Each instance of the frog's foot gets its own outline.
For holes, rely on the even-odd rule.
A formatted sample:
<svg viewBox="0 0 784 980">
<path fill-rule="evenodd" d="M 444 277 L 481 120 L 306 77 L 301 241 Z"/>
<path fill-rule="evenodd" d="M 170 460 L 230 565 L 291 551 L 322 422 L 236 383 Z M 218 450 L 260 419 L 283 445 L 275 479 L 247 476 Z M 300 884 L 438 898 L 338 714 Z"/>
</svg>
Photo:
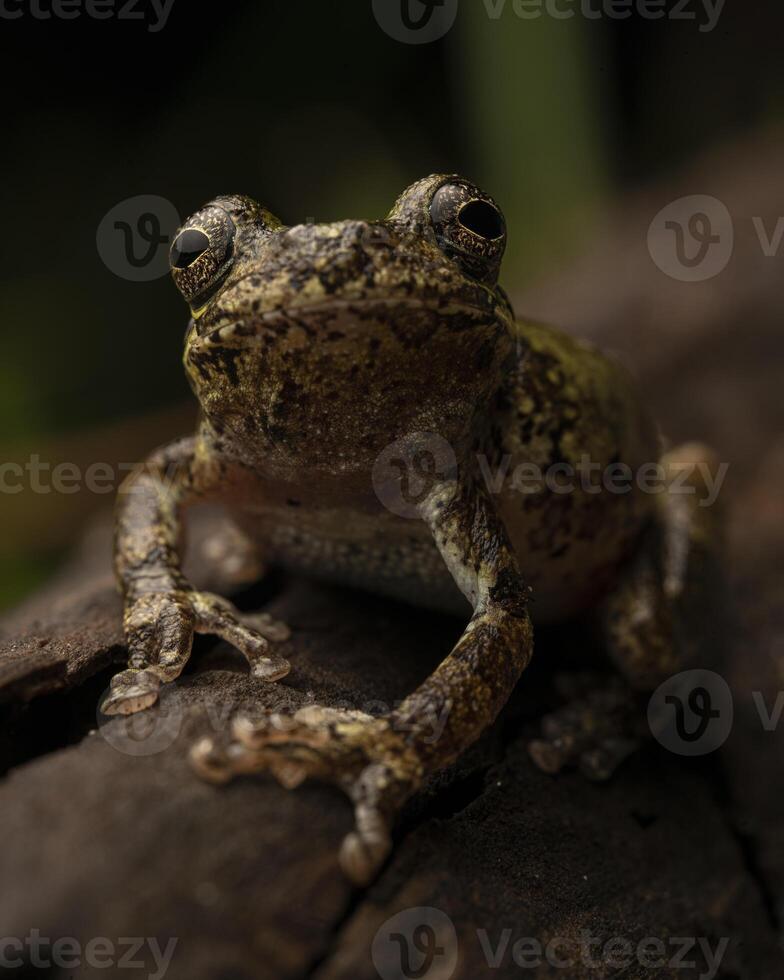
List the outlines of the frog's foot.
<svg viewBox="0 0 784 980">
<path fill-rule="evenodd" d="M 609 779 L 620 765 L 641 746 L 640 718 L 644 715 L 634 695 L 619 678 L 607 679 L 600 682 L 583 675 L 561 679 L 559 686 L 570 700 L 566 706 L 545 717 L 542 722 L 542 737 L 529 743 L 529 754 L 538 768 L 549 774 L 556 774 L 566 767 L 578 766 L 583 775 L 596 782 Z"/>
<path fill-rule="evenodd" d="M 240 716 L 233 721 L 231 742 L 221 747 L 211 738 L 204 738 L 193 747 L 191 756 L 194 767 L 201 776 L 216 783 L 224 783 L 237 775 L 269 771 L 285 788 L 293 789 L 309 777 L 332 782 L 346 792 L 354 805 L 355 829 L 344 839 L 340 852 L 340 863 L 345 873 L 355 884 L 364 885 L 372 880 L 391 849 L 390 824 L 396 812 L 418 785 L 418 767 L 408 755 L 399 736 L 393 732 L 387 720 L 362 713 L 312 705 L 291 714 L 271 714 L 259 722 Z"/>
<path fill-rule="evenodd" d="M 124 623 L 129 652 L 128 668 L 114 677 L 101 709 L 104 714 L 130 714 L 147 708 L 157 701 L 161 684 L 175 680 L 181 674 L 189 657 L 195 632 L 215 634 L 240 650 L 247 657 L 253 677 L 273 682 L 287 675 L 290 669 L 289 661 L 269 652 L 269 641 L 285 640 L 289 635 L 288 628 L 265 614 L 244 618 L 229 601 L 217 595 L 191 590 L 174 590 L 166 592 L 144 594 L 127 606 Z"/>
</svg>

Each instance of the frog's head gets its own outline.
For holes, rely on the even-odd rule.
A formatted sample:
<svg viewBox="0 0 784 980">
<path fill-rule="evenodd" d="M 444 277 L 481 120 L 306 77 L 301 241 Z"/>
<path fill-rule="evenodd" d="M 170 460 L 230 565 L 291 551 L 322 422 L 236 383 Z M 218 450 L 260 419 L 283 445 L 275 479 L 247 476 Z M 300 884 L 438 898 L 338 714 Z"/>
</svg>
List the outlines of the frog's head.
<svg viewBox="0 0 784 980">
<path fill-rule="evenodd" d="M 308 468 L 336 474 L 366 471 L 383 448 L 409 432 L 437 432 L 458 450 L 470 439 L 475 422 L 499 383 L 502 367 L 512 348 L 512 309 L 497 281 L 507 236 L 503 216 L 493 200 L 468 181 L 458 176 L 430 176 L 404 191 L 385 220 L 286 226 L 253 200 L 238 195 L 218 198 L 188 220 L 175 237 L 171 251 L 172 277 L 193 311 L 186 341 L 185 362 L 190 381 L 212 426 L 278 469 Z"/>
</svg>

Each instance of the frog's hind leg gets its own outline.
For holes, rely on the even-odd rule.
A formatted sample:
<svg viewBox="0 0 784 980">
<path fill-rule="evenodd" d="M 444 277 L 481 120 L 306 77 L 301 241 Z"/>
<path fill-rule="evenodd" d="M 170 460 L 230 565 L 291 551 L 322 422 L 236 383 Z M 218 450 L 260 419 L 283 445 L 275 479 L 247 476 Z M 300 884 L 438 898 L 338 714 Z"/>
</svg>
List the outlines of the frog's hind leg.
<svg viewBox="0 0 784 980">
<path fill-rule="evenodd" d="M 671 450 L 661 460 L 666 473 L 667 490 L 656 497 L 656 519 L 644 538 L 639 554 L 632 562 L 629 573 L 605 602 L 602 619 L 609 652 L 632 688 L 648 694 L 666 678 L 681 669 L 693 659 L 699 639 L 699 617 L 707 614 L 711 598 L 711 583 L 720 542 L 721 513 L 716 497 L 726 471 L 726 464 L 720 464 L 714 452 L 702 444 L 688 443 Z"/>
<path fill-rule="evenodd" d="M 572 703 L 542 720 L 543 737 L 530 745 L 530 755 L 539 768 L 552 773 L 576 763 L 589 778 L 606 779 L 636 749 L 644 733 L 645 713 L 642 698 L 692 660 L 700 637 L 699 620 L 709 614 L 711 576 L 719 538 L 719 515 L 715 497 L 726 469 L 709 449 L 699 444 L 685 444 L 662 457 L 667 489 L 657 496 L 655 519 L 644 533 L 636 553 L 621 572 L 618 585 L 604 602 L 599 616 L 606 646 L 624 681 L 604 681 L 599 688 L 578 690 Z"/>
</svg>

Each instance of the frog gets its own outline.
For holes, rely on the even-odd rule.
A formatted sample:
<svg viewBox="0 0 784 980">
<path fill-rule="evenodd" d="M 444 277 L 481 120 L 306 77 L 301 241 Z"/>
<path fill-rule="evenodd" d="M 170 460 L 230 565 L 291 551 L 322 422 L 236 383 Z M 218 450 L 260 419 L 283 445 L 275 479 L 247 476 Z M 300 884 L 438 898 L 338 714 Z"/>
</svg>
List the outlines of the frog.
<svg viewBox="0 0 784 980">
<path fill-rule="evenodd" d="M 244 194 L 219 196 L 188 218 L 171 241 L 171 275 L 190 310 L 183 365 L 201 411 L 196 434 L 158 449 L 127 479 L 117 499 L 114 565 L 123 600 L 128 665 L 113 677 L 101 710 L 111 716 L 149 709 L 189 662 L 195 632 L 214 634 L 244 654 L 252 676 L 269 685 L 281 683 L 291 667 L 276 647 L 287 634 L 286 624 L 241 613 L 225 596 L 196 589 L 183 574 L 185 516 L 193 504 L 218 503 L 229 513 L 238 536 L 224 545 L 229 558 L 273 566 L 463 617 L 468 623 L 451 651 L 421 685 L 384 714 L 310 704 L 289 714 L 234 718 L 229 739 L 203 738 L 192 747 L 192 763 L 203 777 L 221 785 L 239 774 L 268 772 L 290 789 L 308 778 L 330 781 L 349 795 L 355 818 L 337 856 L 347 876 L 358 884 L 370 882 L 390 853 L 395 820 L 406 802 L 438 772 L 450 766 L 495 722 L 533 656 L 534 626 L 590 614 L 626 692 L 648 692 L 680 668 L 684 645 L 678 634 L 678 609 L 716 535 L 715 520 L 698 502 L 717 465 L 714 453 L 699 442 L 669 448 L 620 361 L 554 327 L 517 317 L 499 278 L 507 241 L 507 223 L 497 201 L 462 175 L 435 173 L 404 189 L 385 218 L 288 225 Z M 618 703 L 601 690 L 548 716 L 528 749 L 535 765 L 552 774 L 574 764 L 600 779 L 611 775 L 631 748 L 608 723 Z M 655 463 L 666 476 L 663 492 L 602 490 L 580 479 L 567 492 L 551 473 L 582 472 L 586 459 L 598 470 Z M 445 718 L 439 738 L 432 738 L 432 718 Z M 670 493 L 676 479 L 693 493 Z M 522 479 L 536 470 L 545 480 Z"/>
</svg>

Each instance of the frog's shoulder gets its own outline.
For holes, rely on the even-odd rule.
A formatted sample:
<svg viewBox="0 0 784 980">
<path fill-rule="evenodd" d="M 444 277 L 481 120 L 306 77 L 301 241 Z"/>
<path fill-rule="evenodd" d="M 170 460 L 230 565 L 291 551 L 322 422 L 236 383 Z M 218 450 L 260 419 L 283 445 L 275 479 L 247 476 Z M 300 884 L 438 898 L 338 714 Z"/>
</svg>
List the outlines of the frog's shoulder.
<svg viewBox="0 0 784 980">
<path fill-rule="evenodd" d="M 517 363 L 520 370 L 530 371 L 534 361 L 539 363 L 548 359 L 556 362 L 572 376 L 577 376 L 587 371 L 623 370 L 618 362 L 588 340 L 570 334 L 563 330 L 543 322 L 529 319 L 516 319 L 513 324 L 512 331 L 517 353 Z"/>
<path fill-rule="evenodd" d="M 575 400 L 592 400 L 612 396 L 637 403 L 635 383 L 630 373 L 616 356 L 601 349 L 586 339 L 574 336 L 562 330 L 538 321 L 517 319 L 512 328 L 515 350 L 515 356 L 506 380 L 510 388 L 532 386 L 558 390 L 561 397 L 568 394 Z"/>
<path fill-rule="evenodd" d="M 529 320 L 519 320 L 514 323 L 515 356 L 501 387 L 499 411 L 505 418 L 503 425 L 507 440 L 511 436 L 518 447 L 545 440 L 555 457 L 566 458 L 593 450 L 599 458 L 637 456 L 641 453 L 651 459 L 657 459 L 658 434 L 641 401 L 633 378 L 620 361 L 587 341 L 545 324 Z"/>
</svg>

